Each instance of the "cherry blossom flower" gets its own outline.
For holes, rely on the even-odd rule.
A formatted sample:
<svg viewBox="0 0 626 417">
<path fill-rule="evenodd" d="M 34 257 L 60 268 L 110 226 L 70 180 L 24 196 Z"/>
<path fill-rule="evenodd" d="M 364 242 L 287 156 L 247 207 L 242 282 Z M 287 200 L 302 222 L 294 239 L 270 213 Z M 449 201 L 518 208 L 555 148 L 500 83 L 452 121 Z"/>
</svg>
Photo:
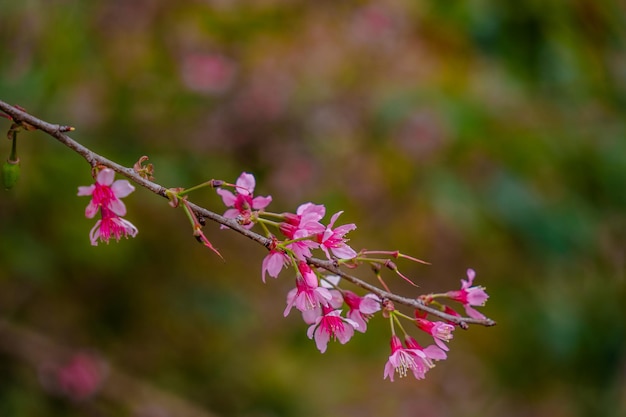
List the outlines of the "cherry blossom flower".
<svg viewBox="0 0 626 417">
<path fill-rule="evenodd" d="M 403 348 L 400 339 L 394 335 L 391 339 L 391 351 L 392 351 L 384 370 L 384 378 L 385 380 L 388 376 L 393 383 L 395 371 L 402 377 L 406 376 L 408 370 L 411 370 L 416 379 L 424 379 L 426 372 L 435 366 L 432 360 L 442 360 L 447 358 L 446 352 L 436 346 L 431 345 L 426 348 L 422 348 L 412 337 L 406 335 L 405 340 L 406 348 Z"/>
<path fill-rule="evenodd" d="M 347 240 L 343 237 L 350 231 L 356 229 L 355 223 L 339 226 L 333 230 L 334 223 L 343 212 L 342 210 L 333 215 L 329 224 L 323 232 L 317 236 L 321 248 L 329 259 L 331 259 L 329 251 L 330 250 L 334 256 L 340 259 L 351 259 L 357 256 L 357 254 L 346 242 Z"/>
<path fill-rule="evenodd" d="M 433 337 L 435 342 L 439 347 L 445 351 L 449 350 L 448 346 L 443 342 L 449 342 L 453 337 L 452 331 L 456 328 L 453 325 L 439 321 L 437 322 L 432 322 L 428 320 L 421 318 L 416 318 L 416 324 L 418 328 L 429 334 Z"/>
<path fill-rule="evenodd" d="M 354 334 L 354 330 L 358 327 L 357 323 L 350 319 L 346 318 L 340 316 L 342 310 L 334 310 L 331 306 L 323 307 L 323 312 L 307 330 L 307 335 L 310 339 L 314 338 L 318 349 L 322 353 L 326 352 L 328 341 L 332 338 L 343 344 L 347 343 Z"/>
<path fill-rule="evenodd" d="M 285 318 L 294 306 L 303 313 L 304 320 L 308 323 L 315 321 L 316 318 L 321 315 L 321 306 L 328 306 L 333 297 L 331 293 L 327 288 L 321 287 L 315 274 L 305 262 L 301 262 L 298 266 L 300 273 L 296 279 L 296 287 L 289 292 L 287 296 L 287 306 L 284 312 Z"/>
<path fill-rule="evenodd" d="M 434 360 L 446 360 L 447 356 L 446 352 L 437 346 L 433 345 L 430 345 L 424 348 L 413 338 L 407 335 L 405 338 L 405 344 L 407 348 L 424 352 L 427 358 Z"/>
<path fill-rule="evenodd" d="M 389 357 L 384 369 L 384 380 L 388 377 L 393 383 L 395 371 L 402 377 L 406 376 L 408 370 L 411 370 L 416 379 L 424 379 L 426 372 L 434 366 L 432 361 L 423 350 L 412 348 L 404 348 L 398 336 L 393 335 L 390 342 L 391 348 L 391 354 Z"/>
<path fill-rule="evenodd" d="M 219 187 L 216 191 L 221 197 L 224 203 L 227 207 L 234 207 L 229 209 L 224 213 L 224 217 L 234 219 L 241 215 L 244 219 L 243 227 L 250 228 L 254 225 L 249 221 L 252 210 L 261 210 L 267 207 L 272 202 L 272 197 L 268 196 L 264 197 L 260 196 L 253 198 L 253 193 L 256 183 L 253 175 L 245 172 L 243 172 L 236 181 L 235 193 Z"/>
<path fill-rule="evenodd" d="M 109 371 L 108 366 L 103 360 L 96 356 L 85 352 L 79 352 L 72 355 L 67 362 L 61 363 L 44 362 L 39 369 L 39 376 L 40 382 L 45 390 L 53 394 L 64 396 L 74 402 L 79 402 L 87 400 L 97 393 L 108 376 Z"/>
<path fill-rule="evenodd" d="M 118 216 L 124 216 L 126 213 L 126 208 L 124 204 L 120 199 L 127 196 L 136 189 L 127 180 L 120 180 L 114 181 L 115 172 L 109 168 L 103 168 L 97 175 L 95 184 L 88 186 L 82 186 L 78 187 L 78 196 L 93 196 L 85 211 L 86 218 L 93 218 L 97 212 L 99 208 L 104 207 L 108 209 Z"/>
<path fill-rule="evenodd" d="M 94 394 L 99 388 L 105 376 L 102 363 L 97 359 L 85 354 L 78 354 L 73 357 L 69 363 L 59 369 L 57 374 L 59 386 L 66 395 L 76 401 L 84 400 Z"/>
<path fill-rule="evenodd" d="M 323 229 L 325 228 L 318 222 L 325 216 L 325 205 L 319 205 L 310 202 L 300 205 L 297 209 L 295 215 L 291 213 L 284 213 L 285 223 L 295 226 L 300 229 L 308 229 L 312 228 L 316 229 L 320 227 Z"/>
<path fill-rule="evenodd" d="M 137 228 L 130 222 L 118 216 L 110 210 L 104 207 L 101 207 L 102 218 L 98 220 L 91 230 L 89 235 L 92 246 L 98 246 L 98 240 L 108 243 L 111 238 L 115 238 L 118 242 L 123 237 L 127 238 L 128 236 L 135 237 L 138 232 Z"/>
<path fill-rule="evenodd" d="M 469 316 L 476 319 L 485 319 L 485 316 L 481 313 L 470 306 L 483 306 L 489 297 L 485 290 L 485 288 L 481 286 L 471 286 L 475 277 L 475 271 L 472 269 L 467 269 L 467 280 L 461 280 L 462 286 L 460 290 L 447 292 L 446 295 L 451 299 L 462 303 L 468 315 Z"/>
<path fill-rule="evenodd" d="M 361 297 L 354 293 L 346 289 L 343 293 L 344 299 L 349 308 L 347 315 L 347 317 L 356 322 L 358 326 L 356 330 L 362 333 L 365 333 L 367 329 L 367 322 L 372 316 L 375 313 L 381 309 L 381 303 L 379 297 L 373 294 L 366 294 L 365 296 Z"/>
<path fill-rule="evenodd" d="M 112 169 L 104 168 L 97 175 L 95 184 L 88 186 L 82 186 L 78 187 L 78 196 L 90 196 L 92 197 L 85 211 L 86 218 L 93 218 L 99 210 L 101 217 L 90 231 L 90 240 L 92 245 L 97 246 L 99 240 L 108 243 L 111 238 L 115 238 L 118 242 L 121 237 L 136 236 L 137 228 L 130 222 L 120 217 L 126 215 L 126 207 L 120 199 L 127 196 L 134 191 L 134 187 L 126 180 L 120 180 L 114 181 L 115 172 Z"/>
<path fill-rule="evenodd" d="M 263 259 L 262 266 L 262 279 L 265 284 L 266 278 L 266 273 L 272 277 L 276 278 L 282 269 L 282 268 L 290 264 L 290 259 L 284 252 L 275 250 L 270 250 L 270 253 Z"/>
<path fill-rule="evenodd" d="M 319 234 L 324 232 L 325 228 L 319 221 L 325 216 L 325 207 L 322 205 L 316 205 L 309 202 L 299 206 L 295 214 L 291 213 L 283 213 L 285 221 L 281 223 L 279 227 L 281 232 L 289 239 L 297 240 L 285 246 L 292 251 L 297 259 L 304 260 L 312 255 L 311 250 L 320 246 L 315 240 L 303 239 L 309 237 L 314 238 Z"/>
</svg>

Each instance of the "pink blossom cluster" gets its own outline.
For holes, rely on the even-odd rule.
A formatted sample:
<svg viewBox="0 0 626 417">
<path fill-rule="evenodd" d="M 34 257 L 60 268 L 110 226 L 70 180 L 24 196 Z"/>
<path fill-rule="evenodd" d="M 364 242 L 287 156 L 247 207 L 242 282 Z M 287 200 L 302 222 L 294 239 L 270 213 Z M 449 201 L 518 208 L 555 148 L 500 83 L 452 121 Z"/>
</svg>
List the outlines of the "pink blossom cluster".
<svg viewBox="0 0 626 417">
<path fill-rule="evenodd" d="M 97 175 L 95 184 L 88 186 L 82 186 L 78 187 L 78 196 L 91 196 L 91 199 L 85 210 L 85 216 L 92 219 L 99 211 L 101 216 L 92 229 L 89 236 L 92 245 L 97 246 L 98 240 L 108 243 L 111 238 L 115 238 L 118 242 L 121 237 L 136 236 L 138 230 L 132 223 L 121 217 L 126 215 L 126 206 L 120 199 L 127 196 L 136 189 L 126 180 L 120 180 L 114 181 L 115 173 L 112 169 L 104 168 L 99 171 Z"/>
<path fill-rule="evenodd" d="M 303 321 L 308 325 L 307 336 L 314 340 L 320 352 L 325 352 L 331 339 L 346 344 L 357 332 L 366 333 L 368 320 L 381 310 L 384 317 L 389 319 L 391 326 L 391 353 L 384 370 L 384 377 L 393 381 L 395 372 L 404 377 L 409 370 L 419 380 L 434 366 L 434 361 L 446 359 L 448 348 L 447 343 L 452 339 L 455 326 L 450 323 L 428 320 L 420 310 L 416 311 L 415 317 L 409 317 L 395 310 L 391 302 L 371 293 L 360 296 L 353 292 L 340 287 L 339 278 L 311 266 L 309 261 L 315 250 L 319 250 L 337 265 L 355 267 L 360 263 L 383 264 L 411 283 L 390 259 L 385 260 L 369 258 L 370 254 L 386 254 L 392 257 L 399 257 L 399 252 L 357 252 L 348 243 L 347 234 L 357 228 L 353 223 L 335 226 L 342 211 L 333 214 L 327 224 L 322 223 L 326 211 L 325 206 L 309 202 L 299 206 L 294 213 L 274 213 L 266 210 L 272 200 L 271 196 L 254 198 L 255 179 L 251 174 L 243 172 L 233 186 L 234 192 L 221 188 L 217 190 L 228 210 L 224 213 L 225 217 L 234 219 L 248 230 L 257 224 L 261 226 L 271 240 L 268 254 L 262 262 L 261 277 L 264 283 L 267 275 L 276 278 L 284 268 L 292 268 L 295 272 L 295 287 L 287 293 L 285 317 L 295 308 L 301 313 Z M 426 304 L 435 303 L 436 298 L 445 298 L 462 303 L 468 315 L 473 318 L 485 317 L 471 306 L 483 306 L 488 297 L 483 288 L 471 286 L 476 273 L 471 269 L 467 272 L 468 280 L 462 280 L 462 289 L 441 294 L 431 294 L 419 298 Z M 431 336 L 435 343 L 424 348 L 399 325 L 402 318 L 411 320 L 415 327 Z M 459 316 L 454 309 L 438 303 L 446 314 Z M 396 334 L 397 325 L 405 335 L 404 344 Z M 282 240 L 268 230 L 272 226 L 283 236 Z M 409 260 L 422 261 L 403 255 Z M 344 304 L 348 311 L 343 314 Z"/>
<path fill-rule="evenodd" d="M 390 293 L 381 275 L 381 269 L 385 267 L 413 285 L 390 258 L 403 258 L 422 263 L 424 262 L 396 251 L 355 251 L 348 243 L 347 234 L 357 228 L 354 223 L 335 226 L 343 211 L 335 212 L 327 223 L 322 222 L 327 212 L 325 206 L 309 202 L 302 204 L 293 212 L 274 213 L 266 210 L 272 201 L 272 196 L 253 196 L 256 183 L 254 176 L 244 171 L 234 184 L 213 180 L 207 183 L 217 188 L 217 192 L 227 207 L 224 217 L 234 220 L 247 230 L 259 224 L 269 239 L 269 252 L 262 262 L 261 277 L 264 283 L 267 275 L 276 278 L 284 268 L 291 268 L 295 273 L 295 287 L 287 293 L 284 316 L 288 316 L 294 308 L 299 311 L 304 322 L 308 325 L 307 336 L 314 341 L 319 351 L 324 353 L 332 339 L 345 345 L 357 332 L 366 333 L 369 319 L 380 311 L 383 317 L 389 320 L 391 332 L 391 353 L 385 366 L 383 376 L 393 381 L 395 373 L 405 377 L 410 370 L 416 379 L 422 379 L 437 361 L 446 359 L 455 326 L 453 322 L 431 321 L 421 309 L 417 309 L 412 317 L 399 312 L 387 297 Z M 126 205 L 120 200 L 134 191 L 134 187 L 126 180 L 114 181 L 115 173 L 112 169 L 104 168 L 97 173 L 94 185 L 78 187 L 78 196 L 92 196 L 85 212 L 86 218 L 92 218 L 99 212 L 101 217 L 89 233 L 92 245 L 137 234 L 137 228 L 123 217 L 126 213 Z M 484 305 L 488 298 L 485 288 L 472 285 L 476 275 L 473 269 L 467 269 L 467 280 L 461 280 L 461 289 L 438 294 L 423 295 L 418 298 L 423 304 L 438 308 L 450 317 L 460 317 L 459 312 L 438 300 L 444 299 L 460 303 L 470 318 L 480 320 L 486 317 L 473 307 Z M 331 274 L 326 270 L 312 266 L 311 258 L 317 249 L 334 265 L 355 268 L 361 264 L 369 264 L 386 291 L 380 290 L 362 295 L 341 287 L 341 277 Z M 171 189 L 171 202 L 184 208 L 194 228 L 194 236 L 203 244 L 219 254 L 204 235 L 199 221 L 190 206 L 183 189 Z M 400 324 L 402 319 L 410 321 L 413 326 L 432 337 L 434 344 L 423 347 Z M 397 334 L 398 330 L 404 334 L 404 344 Z M 276 234 L 269 231 L 274 227 Z"/>
</svg>

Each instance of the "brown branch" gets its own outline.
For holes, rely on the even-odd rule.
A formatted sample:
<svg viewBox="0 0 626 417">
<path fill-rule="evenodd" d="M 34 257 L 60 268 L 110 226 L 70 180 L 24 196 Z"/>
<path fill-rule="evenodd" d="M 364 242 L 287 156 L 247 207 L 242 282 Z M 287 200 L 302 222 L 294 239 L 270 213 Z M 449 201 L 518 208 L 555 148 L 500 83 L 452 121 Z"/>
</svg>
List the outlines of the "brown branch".
<svg viewBox="0 0 626 417">
<path fill-rule="evenodd" d="M 465 317 L 454 316 L 425 305 L 420 299 L 408 298 L 397 295 L 381 289 L 366 282 L 343 271 L 332 261 L 313 258 L 309 258 L 308 261 L 310 264 L 327 271 L 340 276 L 350 282 L 360 287 L 377 295 L 381 298 L 390 300 L 413 308 L 418 309 L 448 321 L 458 324 L 461 328 L 465 329 L 469 328 L 469 324 L 477 324 L 485 326 L 494 326 L 496 322 L 488 318 L 483 320 Z"/>
<path fill-rule="evenodd" d="M 156 194 L 166 198 L 167 188 L 146 179 L 141 176 L 131 168 L 124 167 L 94 152 L 75 141 L 63 132 L 72 130 L 66 126 L 62 126 L 46 122 L 35 117 L 20 109 L 0 101 L 0 109 L 10 116 L 17 123 L 25 123 L 38 129 L 50 135 L 80 155 L 93 167 L 100 165 L 106 166 Z M 461 328 L 467 328 L 469 324 L 477 324 L 485 326 L 492 326 L 497 323 L 490 319 L 479 320 L 468 317 L 453 316 L 428 306 L 421 301 L 417 299 L 403 297 L 383 290 L 340 270 L 334 262 L 315 258 L 308 258 L 309 264 L 341 276 L 350 282 L 379 296 L 410 307 L 421 310 L 439 318 L 458 324 Z M 249 230 L 238 224 L 235 220 L 226 218 L 205 208 L 192 203 L 188 204 L 197 214 L 227 227 L 268 248 L 271 243 L 271 239 Z"/>
</svg>

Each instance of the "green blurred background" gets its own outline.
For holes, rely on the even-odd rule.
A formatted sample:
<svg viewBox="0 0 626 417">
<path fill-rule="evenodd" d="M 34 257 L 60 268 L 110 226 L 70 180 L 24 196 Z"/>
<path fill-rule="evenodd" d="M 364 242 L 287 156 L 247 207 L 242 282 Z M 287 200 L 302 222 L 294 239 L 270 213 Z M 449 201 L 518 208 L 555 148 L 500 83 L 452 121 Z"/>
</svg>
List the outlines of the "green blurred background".
<svg viewBox="0 0 626 417">
<path fill-rule="evenodd" d="M 350 237 L 354 248 L 397 249 L 432 262 L 432 267 L 399 264 L 426 292 L 456 289 L 468 266 L 477 270 L 477 284 L 486 286 L 491 297 L 483 311 L 498 322 L 497 327 L 457 331 L 448 357 L 419 382 L 410 377 L 391 383 L 381 379 L 389 351 L 387 324 L 379 318 L 345 346 L 333 343 L 320 355 L 297 314 L 282 318 L 286 293 L 294 284 L 288 272 L 264 285 L 259 278 L 264 248 L 212 224 L 204 230 L 226 259 L 225 263 L 194 241 L 183 213 L 170 208 L 164 200 L 140 188 L 126 199 L 129 219 L 140 229 L 137 238 L 92 248 L 87 235 L 94 222 L 83 215 L 88 199 L 76 197 L 77 186 L 90 184 L 90 168 L 81 158 L 39 131 L 18 136 L 23 178 L 14 190 L 0 192 L 0 315 L 68 347 L 96 352 L 116 368 L 222 416 L 481 416 L 626 416 L 626 117 L 626 6 L 617 0 L 527 1 L 518 2 L 390 0 L 363 2 L 260 0 L 132 1 L 0 0 L 0 98 L 51 122 L 76 126 L 73 137 L 92 149 L 129 167 L 144 154 L 155 164 L 155 180 L 163 185 L 188 187 L 212 178 L 234 181 L 242 170 L 256 174 L 258 195 L 272 194 L 274 211 L 292 211 L 303 201 L 325 203 L 329 212 L 345 210 L 342 220 L 360 226 Z M 6 352 L 0 354 L 0 416 L 165 416 L 147 404 L 141 413 L 100 396 L 77 404 L 46 390 L 39 371 Z M 219 213 L 225 209 L 211 190 L 195 193 L 193 200 Z M 396 290 L 415 295 L 415 290 L 393 280 Z M 9 141 L 0 142 L 0 155 L 9 154 Z"/>
</svg>

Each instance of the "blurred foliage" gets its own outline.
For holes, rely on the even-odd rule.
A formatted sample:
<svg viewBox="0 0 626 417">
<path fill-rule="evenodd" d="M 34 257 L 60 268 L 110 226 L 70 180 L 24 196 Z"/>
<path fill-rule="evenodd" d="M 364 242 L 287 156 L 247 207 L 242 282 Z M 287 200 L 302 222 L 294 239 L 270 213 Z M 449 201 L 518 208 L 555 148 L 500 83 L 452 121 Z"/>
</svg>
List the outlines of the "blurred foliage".
<svg viewBox="0 0 626 417">
<path fill-rule="evenodd" d="M 355 247 L 398 249 L 434 263 L 430 267 L 402 265 L 426 292 L 456 288 L 467 267 L 474 267 L 492 297 L 483 311 L 500 324 L 456 334 L 448 360 L 430 372 L 426 381 L 382 382 L 382 369 L 388 355 L 388 331 L 381 319 L 347 345 L 333 344 L 320 356 L 297 316 L 283 319 L 284 297 L 292 283 L 288 273 L 263 285 L 259 279 L 263 248 L 210 224 L 206 232 L 226 258 L 225 264 L 194 241 L 183 215 L 143 189 L 128 197 L 129 219 L 141 230 L 135 239 L 91 248 L 87 235 L 94 222 L 83 217 L 86 198 L 76 198 L 76 187 L 91 182 L 89 167 L 83 160 L 38 131 L 18 135 L 22 172 L 16 188 L 0 192 L 0 313 L 73 347 L 91 348 L 133 374 L 225 416 L 339 416 L 362 415 L 493 416 L 626 416 L 625 250 L 626 246 L 626 22 L 624 4 L 615 0 L 531 1 L 416 1 L 402 0 L 319 2 L 269 0 L 137 1 L 0 0 L 0 99 L 20 105 L 44 120 L 76 126 L 72 136 L 97 152 L 129 166 L 146 153 L 155 167 L 156 180 L 164 185 L 188 187 L 214 177 L 232 181 L 244 170 L 256 174 L 259 195 L 272 194 L 276 211 L 287 211 L 308 200 L 326 204 L 329 211 L 345 210 L 342 220 L 360 225 L 351 237 Z M 125 415 L 117 406 L 98 399 L 80 407 L 42 391 L 35 371 L 7 356 L 0 357 L 0 415 Z M 221 201 L 212 192 L 198 192 L 195 201 L 221 212 Z M 0 148 L 8 156 L 9 141 Z"/>
</svg>

